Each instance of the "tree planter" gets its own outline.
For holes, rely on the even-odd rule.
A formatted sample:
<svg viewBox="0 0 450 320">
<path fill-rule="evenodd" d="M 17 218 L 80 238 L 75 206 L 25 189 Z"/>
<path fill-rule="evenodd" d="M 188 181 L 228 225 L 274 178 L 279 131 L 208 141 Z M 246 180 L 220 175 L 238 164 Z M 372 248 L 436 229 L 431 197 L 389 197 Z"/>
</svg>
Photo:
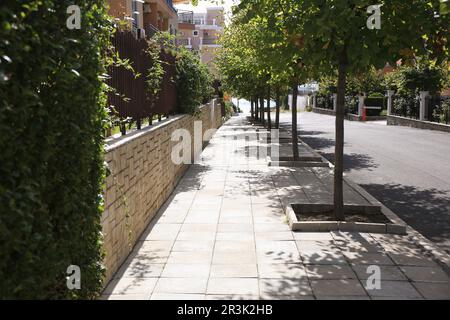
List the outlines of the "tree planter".
<svg viewBox="0 0 450 320">
<path fill-rule="evenodd" d="M 397 234 L 402 235 L 406 234 L 406 226 L 394 223 L 382 212 L 382 207 L 375 205 L 366 206 L 358 205 L 344 205 L 344 211 L 347 221 L 336 221 L 330 218 L 333 208 L 333 204 L 311 204 L 301 203 L 299 204 L 290 204 L 285 207 L 285 211 L 289 225 L 293 231 L 312 232 L 347 231 L 356 232 L 362 232 L 388 234 Z M 317 220 L 313 217 L 317 215 Z"/>
</svg>

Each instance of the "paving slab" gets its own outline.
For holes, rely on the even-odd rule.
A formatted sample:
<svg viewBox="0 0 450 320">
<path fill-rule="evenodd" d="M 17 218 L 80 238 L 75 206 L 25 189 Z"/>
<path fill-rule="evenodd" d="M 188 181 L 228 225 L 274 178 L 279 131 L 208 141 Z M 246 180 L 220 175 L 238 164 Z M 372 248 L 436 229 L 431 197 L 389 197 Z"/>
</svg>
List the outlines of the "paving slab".
<svg viewBox="0 0 450 320">
<path fill-rule="evenodd" d="M 311 280 L 311 286 L 313 291 L 316 296 L 362 296 L 366 298 L 367 294 L 359 281 L 350 279 L 346 279 L 344 280 Z"/>
<path fill-rule="evenodd" d="M 243 295 L 258 295 L 258 280 L 255 278 L 210 278 L 208 285 L 207 294 L 215 294 L 236 295 L 234 294 Z"/>
<path fill-rule="evenodd" d="M 436 300 L 450 300 L 450 284 L 448 283 L 439 283 L 419 282 L 415 282 L 417 283 L 413 283 L 414 287 L 418 290 L 425 299 Z"/>
<path fill-rule="evenodd" d="M 260 296 L 289 296 L 293 297 L 298 296 L 312 296 L 312 290 L 308 281 L 304 279 L 259 279 Z"/>
<path fill-rule="evenodd" d="M 309 279 L 316 280 L 333 280 L 354 279 L 358 279 L 355 273 L 351 267 L 347 265 L 307 265 L 306 268 L 307 274 Z"/>
<path fill-rule="evenodd" d="M 419 282 L 441 282 L 448 283 L 449 281 L 448 275 L 439 267 L 428 267 L 406 266 L 401 266 L 400 268 L 402 272 L 406 275 L 406 277 L 412 281 Z"/>
<path fill-rule="evenodd" d="M 332 202 L 332 173 L 329 168 L 303 168 L 269 167 L 267 158 L 249 154 L 250 148 L 265 146 L 257 141 L 235 150 L 223 148 L 233 148 L 235 135 L 240 138 L 257 131 L 241 116 L 232 118 L 218 130 L 202 154 L 203 162 L 192 165 L 181 179 L 175 190 L 143 233 L 129 256 L 104 290 L 101 299 L 201 300 L 205 299 L 228 300 L 282 299 L 287 300 L 331 299 L 354 300 L 379 299 L 450 299 L 449 277 L 433 260 L 426 255 L 406 236 L 386 235 L 352 232 L 292 232 L 286 222 L 283 206 L 293 203 Z M 344 199 L 346 203 L 367 204 L 367 199 L 347 182 L 344 187 Z M 381 274 L 381 290 L 365 288 L 369 277 L 368 266 L 379 266 Z"/>
<path fill-rule="evenodd" d="M 368 288 L 366 284 L 365 286 L 368 293 L 371 297 L 393 297 L 416 298 L 421 298 L 422 296 L 414 287 L 410 282 L 406 281 L 381 281 L 380 289 L 376 288 L 377 289 Z"/>
<path fill-rule="evenodd" d="M 213 278 L 258 278 L 258 268 L 256 264 L 215 264 L 211 266 L 211 270 L 210 277 Z"/>
</svg>

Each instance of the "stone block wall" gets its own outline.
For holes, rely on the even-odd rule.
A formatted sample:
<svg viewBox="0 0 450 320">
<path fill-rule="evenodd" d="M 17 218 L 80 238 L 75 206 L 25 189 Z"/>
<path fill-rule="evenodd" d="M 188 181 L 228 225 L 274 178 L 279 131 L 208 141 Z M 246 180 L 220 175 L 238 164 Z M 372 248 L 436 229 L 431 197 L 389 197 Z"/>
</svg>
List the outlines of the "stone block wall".
<svg viewBox="0 0 450 320">
<path fill-rule="evenodd" d="M 426 121 L 424 121 L 413 119 L 397 116 L 396 116 L 391 115 L 387 116 L 387 125 L 407 126 L 420 129 L 436 130 L 437 131 L 450 132 L 450 125 L 443 124 Z"/>
<path fill-rule="evenodd" d="M 105 157 L 110 173 L 107 178 L 104 195 L 105 209 L 102 218 L 102 231 L 104 235 L 104 242 L 103 246 L 106 254 L 104 262 L 107 270 L 105 284 L 108 282 L 129 254 L 140 236 L 162 205 L 168 198 L 189 165 L 183 164 L 177 165 L 172 162 L 171 157 L 172 147 L 178 143 L 171 141 L 172 132 L 177 129 L 187 129 L 191 134 L 192 140 L 194 140 L 194 121 L 202 121 L 202 135 L 206 130 L 220 127 L 222 121 L 220 105 L 214 100 L 202 107 L 199 116 L 181 115 L 175 116 L 154 125 L 107 142 Z"/>
</svg>

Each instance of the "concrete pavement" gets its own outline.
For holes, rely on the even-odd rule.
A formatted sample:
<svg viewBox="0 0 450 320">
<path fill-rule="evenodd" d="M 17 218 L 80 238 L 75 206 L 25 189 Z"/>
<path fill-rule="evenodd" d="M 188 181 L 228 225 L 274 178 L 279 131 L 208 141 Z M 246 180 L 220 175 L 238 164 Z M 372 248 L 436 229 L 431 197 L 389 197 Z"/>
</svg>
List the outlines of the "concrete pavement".
<svg viewBox="0 0 450 320">
<path fill-rule="evenodd" d="M 289 230 L 283 210 L 283 203 L 295 201 L 327 201 L 331 195 L 327 180 L 332 176 L 327 168 L 273 168 L 267 166 L 267 158 L 252 157 L 246 148 L 237 148 L 232 151 L 223 147 L 235 142 L 235 136 L 256 130 L 242 117 L 233 118 L 218 131 L 202 154 L 202 162 L 192 166 L 180 182 L 173 194 L 147 229 L 129 257 L 104 291 L 103 299 L 336 299 L 450 299 L 449 278 L 434 261 L 428 258 L 405 237 L 399 236 L 341 232 L 317 233 L 296 233 Z M 368 288 L 369 265 L 379 266 L 381 273 L 381 289 Z M 352 191 L 346 186 L 348 195 Z"/>
</svg>

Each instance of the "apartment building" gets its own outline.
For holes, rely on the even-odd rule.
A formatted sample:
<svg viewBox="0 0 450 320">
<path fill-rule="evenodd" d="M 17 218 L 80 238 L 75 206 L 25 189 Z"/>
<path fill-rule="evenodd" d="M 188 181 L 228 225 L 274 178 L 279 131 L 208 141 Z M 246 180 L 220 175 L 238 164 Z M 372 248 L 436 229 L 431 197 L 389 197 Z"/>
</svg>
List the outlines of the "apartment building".
<svg viewBox="0 0 450 320">
<path fill-rule="evenodd" d="M 214 64 L 213 62 L 218 46 L 219 48 L 218 39 L 223 32 L 224 22 L 224 11 L 223 7 L 207 7 L 202 11 L 195 11 L 195 6 L 193 11 L 178 8 L 178 32 L 177 37 L 179 45 L 183 45 L 192 50 L 199 52 L 202 62 L 209 65 L 212 71 L 215 72 Z"/>
<path fill-rule="evenodd" d="M 136 33 L 138 37 L 146 36 L 151 36 L 158 31 L 166 31 L 172 34 L 177 34 L 178 20 L 177 12 L 173 5 L 172 0 L 108 0 L 109 6 L 109 13 L 113 16 L 125 21 L 129 21 L 130 25 Z"/>
</svg>

